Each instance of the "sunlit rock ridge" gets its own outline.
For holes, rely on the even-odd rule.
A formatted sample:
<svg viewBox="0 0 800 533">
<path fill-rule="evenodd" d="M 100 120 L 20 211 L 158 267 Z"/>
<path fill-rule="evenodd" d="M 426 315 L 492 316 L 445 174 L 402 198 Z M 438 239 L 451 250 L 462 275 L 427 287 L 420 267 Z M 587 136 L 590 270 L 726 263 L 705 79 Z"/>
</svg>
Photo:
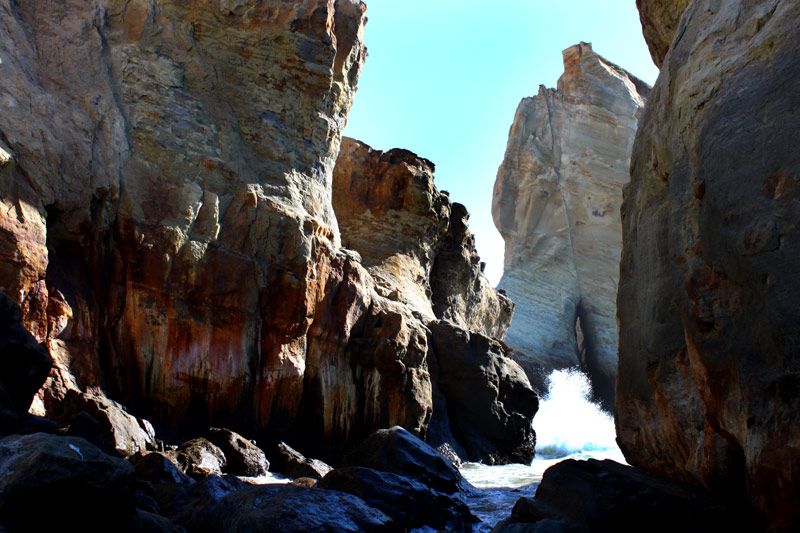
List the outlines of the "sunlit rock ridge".
<svg viewBox="0 0 800 533">
<path fill-rule="evenodd" d="M 534 382 L 540 384 L 550 369 L 580 367 L 589 372 L 597 395 L 609 404 L 613 402 L 617 352 L 616 297 L 621 240 L 620 208 L 623 187 L 629 180 L 629 156 L 637 123 L 650 87 L 624 70 L 596 54 L 589 43 L 581 43 L 563 51 L 565 71 L 554 90 L 540 86 L 539 95 L 521 100 L 511 127 L 505 157 L 495 181 L 492 209 L 495 224 L 505 240 L 505 271 L 498 286 L 517 304 L 506 342 Z"/>
</svg>

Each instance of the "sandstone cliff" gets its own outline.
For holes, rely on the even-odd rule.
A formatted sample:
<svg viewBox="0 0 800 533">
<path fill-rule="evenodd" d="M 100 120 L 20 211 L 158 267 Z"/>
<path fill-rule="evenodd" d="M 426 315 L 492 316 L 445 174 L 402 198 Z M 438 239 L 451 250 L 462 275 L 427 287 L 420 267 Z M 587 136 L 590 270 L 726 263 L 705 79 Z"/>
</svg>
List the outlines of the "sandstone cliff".
<svg viewBox="0 0 800 533">
<path fill-rule="evenodd" d="M 565 71 L 555 90 L 541 87 L 538 95 L 521 101 L 510 131 L 505 158 L 497 173 L 492 208 L 495 223 L 506 242 L 504 274 L 499 285 L 517 305 L 506 342 L 533 380 L 540 382 L 550 369 L 580 366 L 590 372 L 597 396 L 612 404 L 616 371 L 617 333 L 615 299 L 621 243 L 621 226 L 619 216 L 623 185 L 628 181 L 629 154 L 638 118 L 650 88 L 636 78 L 593 52 L 590 44 L 582 43 L 563 51 Z"/>
<path fill-rule="evenodd" d="M 623 204 L 623 250 L 619 291 L 620 353 L 616 405 L 617 438 L 629 463 L 666 476 L 700 484 L 733 501 L 749 501 L 769 529 L 782 532 L 800 528 L 800 435 L 798 334 L 800 327 L 797 299 L 800 294 L 800 244 L 798 228 L 800 201 L 798 145 L 800 109 L 800 4 L 775 0 L 760 2 L 695 0 L 686 9 L 642 119 L 633 149 L 631 182 Z"/>
<path fill-rule="evenodd" d="M 332 171 L 366 52 L 362 42 L 366 6 L 358 0 L 179 2 L 144 0 L 104 0 L 93 3 L 0 0 L 0 89 L 4 111 L 0 116 L 0 285 L 22 307 L 22 321 L 54 358 L 54 369 L 33 410 L 67 422 L 83 404 L 110 405 L 106 393 L 169 432 L 218 425 L 281 436 L 333 456 L 378 428 L 400 425 L 423 437 L 434 413 L 429 320 L 441 315 L 467 327 L 477 327 L 466 305 L 497 311 L 490 334 L 502 336 L 511 305 L 492 292 L 471 288 L 451 310 L 424 317 L 414 305 L 414 286 L 397 285 L 397 295 L 387 294 L 378 273 L 356 253 L 343 249 L 331 199 Z M 402 246 L 400 264 L 416 264 L 430 274 L 436 265 Z M 430 246 L 425 219 L 406 238 Z M 452 230 L 474 265 L 465 231 Z M 508 411 L 530 419 L 530 408 L 508 404 Z M 514 445 L 530 446 L 530 431 Z"/>
</svg>

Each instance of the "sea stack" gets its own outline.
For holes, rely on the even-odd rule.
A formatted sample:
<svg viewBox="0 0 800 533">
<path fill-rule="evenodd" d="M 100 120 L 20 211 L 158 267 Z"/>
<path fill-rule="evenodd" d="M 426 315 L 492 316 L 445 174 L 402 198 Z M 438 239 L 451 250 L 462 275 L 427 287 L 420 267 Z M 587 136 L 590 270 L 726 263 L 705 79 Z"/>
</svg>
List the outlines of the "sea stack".
<svg viewBox="0 0 800 533">
<path fill-rule="evenodd" d="M 580 367 L 589 373 L 597 396 L 609 406 L 613 404 L 617 351 L 616 296 L 622 238 L 619 212 L 624 185 L 629 181 L 629 156 L 637 124 L 650 88 L 628 72 L 595 53 L 589 43 L 581 43 L 563 51 L 565 70 L 555 90 L 540 86 L 539 95 L 522 99 L 511 127 L 505 157 L 496 177 L 492 207 L 494 222 L 505 240 L 505 272 L 498 286 L 516 303 L 514 318 L 505 341 L 534 383 L 543 388 L 543 379 L 553 369 Z"/>
</svg>

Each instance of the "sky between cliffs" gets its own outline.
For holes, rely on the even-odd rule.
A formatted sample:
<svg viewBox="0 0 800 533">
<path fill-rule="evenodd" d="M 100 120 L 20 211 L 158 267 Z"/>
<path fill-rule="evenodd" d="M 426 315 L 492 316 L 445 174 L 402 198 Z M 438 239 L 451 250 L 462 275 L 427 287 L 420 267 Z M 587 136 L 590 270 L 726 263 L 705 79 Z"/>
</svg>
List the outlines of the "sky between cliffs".
<svg viewBox="0 0 800 533">
<path fill-rule="evenodd" d="M 563 71 L 562 50 L 581 41 L 592 42 L 594 51 L 652 85 L 657 75 L 644 40 L 634 0 L 498 0 L 491 2 L 472 0 L 366 0 L 368 7 L 365 35 L 368 55 L 345 133 L 377 149 L 406 148 L 436 164 L 435 183 L 440 190 L 448 190 L 452 201 L 465 204 L 471 215 L 469 226 L 476 239 L 479 255 L 487 264 L 485 273 L 494 286 L 502 276 L 504 244 L 491 219 L 491 197 L 498 166 L 502 163 L 509 129 L 520 99 L 537 94 L 540 83 L 553 88 Z"/>
</svg>

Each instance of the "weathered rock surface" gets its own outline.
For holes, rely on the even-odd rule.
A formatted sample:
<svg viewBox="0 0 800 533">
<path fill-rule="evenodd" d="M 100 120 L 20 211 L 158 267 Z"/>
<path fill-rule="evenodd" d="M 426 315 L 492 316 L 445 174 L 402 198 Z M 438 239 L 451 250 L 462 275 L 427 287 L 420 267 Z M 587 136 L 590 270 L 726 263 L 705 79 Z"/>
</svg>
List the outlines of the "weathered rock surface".
<svg viewBox="0 0 800 533">
<path fill-rule="evenodd" d="M 447 493 L 455 493 L 469 486 L 458 470 L 438 452 L 402 427 L 393 427 L 385 430 L 378 430 L 344 457 L 340 466 L 364 467 L 383 472 L 387 472 L 409 477 L 437 490 Z"/>
<path fill-rule="evenodd" d="M 660 68 L 668 51 L 679 24 L 681 15 L 691 0 L 636 0 L 636 6 L 638 10 L 644 36 L 654 63 Z"/>
<path fill-rule="evenodd" d="M 303 478 L 319 479 L 326 475 L 331 469 L 329 465 L 320 460 L 306 457 L 283 442 L 279 442 L 274 446 L 269 446 L 267 452 L 271 462 L 271 470 L 282 475 L 292 479 Z"/>
<path fill-rule="evenodd" d="M 368 468 L 351 466 L 338 468 L 328 473 L 318 484 L 319 488 L 340 491 L 355 495 L 393 519 L 397 523 L 408 529 L 418 528 L 428 526 L 437 530 L 458 531 L 472 531 L 472 523 L 477 521 L 463 501 L 455 497 L 436 491 L 421 483 L 400 475 L 386 472 L 381 472 Z"/>
<path fill-rule="evenodd" d="M 531 420 L 538 409 L 538 397 L 530 386 L 522 368 L 504 354 L 501 344 L 477 332 L 469 332 L 443 320 L 429 323 L 436 360 L 435 382 L 444 395 L 444 406 L 433 406 L 446 409 L 450 428 L 456 442 L 465 449 L 467 459 L 479 458 L 488 464 L 512 462 L 528 465 L 534 456 L 535 435 L 531 427 Z"/>
<path fill-rule="evenodd" d="M 332 252 L 339 241 L 330 200 L 330 174 L 365 52 L 361 40 L 365 5 L 352 0 L 248 3 L 165 2 L 106 0 L 90 6 L 78 1 L 53 6 L 45 2 L 11 3 L 0 2 L 4 25 L 0 39 L 6 109 L 0 120 L 3 142 L 0 283 L 21 304 L 26 325 L 62 364 L 44 404 L 50 410 L 66 389 L 98 384 L 157 419 L 178 426 L 226 419 L 249 420 L 261 427 L 294 417 L 298 408 L 310 325 L 330 274 Z"/>
<path fill-rule="evenodd" d="M 46 350 L 42 348 L 23 326 L 21 310 L 15 302 L 0 290 L 0 409 L 3 413 L 1 417 L 16 419 L 27 412 L 36 393 L 46 380 L 53 362 Z"/>
<path fill-rule="evenodd" d="M 642 119 L 633 149 L 631 182 L 623 205 L 623 248 L 619 296 L 620 354 L 616 406 L 617 438 L 629 463 L 665 476 L 702 485 L 733 501 L 749 500 L 770 530 L 785 531 L 800 528 L 800 394 L 799 332 L 800 260 L 800 159 L 798 155 L 800 107 L 800 6 L 795 2 L 697 1 L 687 7 Z"/>
<path fill-rule="evenodd" d="M 375 279 L 381 293 L 416 310 L 427 320 L 438 318 L 451 320 L 463 328 L 480 332 L 488 336 L 503 339 L 511 319 L 513 304 L 508 298 L 492 289 L 482 272 L 483 268 L 475 248 L 474 239 L 467 227 L 468 214 L 462 204 L 451 204 L 447 193 L 438 191 L 434 184 L 434 164 L 400 148 L 382 152 L 356 140 L 345 137 L 334 171 L 332 198 L 344 245 L 358 252 L 364 264 Z"/>
<path fill-rule="evenodd" d="M 432 165 L 414 163 L 420 179 L 408 181 L 409 171 L 392 166 L 390 180 L 405 187 L 409 201 L 396 206 L 394 193 L 380 196 L 371 209 L 411 223 L 406 242 L 391 241 L 383 266 L 342 248 L 332 201 L 332 171 L 366 51 L 361 40 L 366 6 L 358 0 L 291 2 L 169 2 L 102 0 L 90 6 L 73 0 L 57 6 L 38 0 L 22 3 L 0 0 L 0 14 L 7 23 L 0 29 L 0 85 L 7 110 L 0 115 L 0 284 L 22 308 L 22 322 L 51 353 L 55 368 L 33 407 L 35 413 L 70 420 L 67 399 L 77 393 L 118 400 L 135 414 L 152 420 L 165 435 L 196 434 L 214 425 L 286 439 L 322 458 L 335 458 L 378 428 L 400 425 L 424 437 L 433 409 L 427 321 L 441 316 L 501 338 L 510 318 L 511 304 L 487 285 L 465 223 L 466 216 L 432 186 Z M 455 286 L 440 283 L 451 271 Z"/>
<path fill-rule="evenodd" d="M 626 531 L 642 529 L 657 532 L 727 530 L 753 531 L 748 516 L 739 509 L 729 507 L 699 488 L 660 478 L 648 472 L 608 460 L 600 461 L 595 460 L 579 461 L 569 459 L 556 464 L 545 472 L 534 499 L 522 498 L 515 505 L 510 517 L 492 531 L 501 532 L 568 531 L 575 533 L 602 531 Z"/>
<path fill-rule="evenodd" d="M 195 438 L 180 445 L 176 451 L 168 453 L 184 473 L 194 478 L 202 478 L 212 475 L 221 475 L 226 465 L 226 459 L 224 454 L 220 449 L 205 438 Z"/>
<path fill-rule="evenodd" d="M 537 399 L 527 380 L 516 364 L 504 355 L 499 345 L 487 337 L 504 338 L 514 306 L 506 296 L 493 290 L 484 276 L 473 238 L 467 227 L 468 214 L 461 204 L 451 204 L 447 194 L 437 190 L 433 181 L 434 164 L 406 150 L 394 149 L 385 153 L 345 137 L 334 173 L 332 197 L 344 244 L 358 252 L 375 282 L 377 292 L 412 312 L 416 335 L 426 335 L 416 343 L 426 352 L 427 371 L 433 373 L 430 430 L 426 437 L 437 446 L 447 445 L 465 459 L 496 462 L 529 461 L 533 452 L 529 420 L 537 409 Z M 485 402 L 469 401 L 475 390 L 482 391 Z M 470 409 L 472 421 L 460 413 Z M 474 417 L 479 417 L 485 424 L 475 423 Z"/>
<path fill-rule="evenodd" d="M 362 500 L 353 495 L 341 492 L 288 485 L 272 486 L 266 485 L 247 488 L 235 492 L 226 497 L 217 505 L 211 525 L 213 531 L 229 531 L 233 533 L 253 533 L 267 531 L 298 532 L 314 531 L 325 532 L 362 532 L 404 530 L 382 512 L 369 506 Z"/>
<path fill-rule="evenodd" d="M 46 504 L 46 512 L 59 517 L 59 523 L 71 529 L 101 531 L 110 528 L 122 531 L 133 531 L 136 517 L 134 505 L 135 479 L 134 468 L 122 459 L 109 457 L 83 439 L 38 433 L 24 436 L 15 435 L 0 440 L 0 525 L 8 527 L 10 531 L 28 531 L 42 527 L 42 506 Z"/>
<path fill-rule="evenodd" d="M 497 173 L 492 206 L 494 221 L 506 245 L 504 273 L 499 285 L 516 304 L 514 318 L 505 341 L 536 386 L 544 388 L 543 377 L 552 369 L 580 366 L 591 375 L 596 394 L 608 404 L 613 403 L 617 351 L 616 296 L 621 236 L 619 213 L 623 186 L 628 180 L 629 156 L 637 121 L 650 87 L 593 52 L 591 45 L 584 42 L 563 51 L 565 71 L 554 90 L 541 87 L 538 96 L 521 100 L 510 131 L 505 158 Z"/>
</svg>

